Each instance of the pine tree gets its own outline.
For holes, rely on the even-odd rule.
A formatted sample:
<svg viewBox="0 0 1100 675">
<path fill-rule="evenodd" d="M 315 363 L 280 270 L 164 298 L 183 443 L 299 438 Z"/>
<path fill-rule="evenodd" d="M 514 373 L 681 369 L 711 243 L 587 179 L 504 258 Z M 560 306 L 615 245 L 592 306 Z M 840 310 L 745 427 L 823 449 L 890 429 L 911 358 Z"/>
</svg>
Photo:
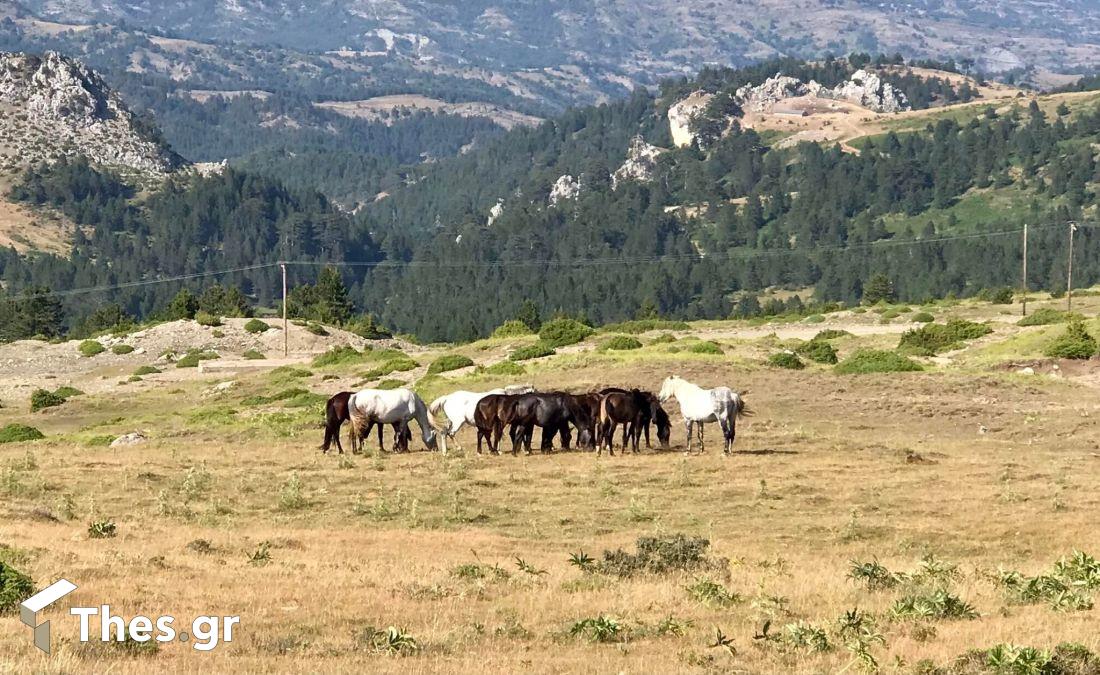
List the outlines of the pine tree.
<svg viewBox="0 0 1100 675">
<path fill-rule="evenodd" d="M 875 304 L 881 301 L 892 302 L 895 296 L 893 284 L 887 275 L 880 273 L 876 273 L 864 284 L 862 300 L 864 304 Z"/>
<path fill-rule="evenodd" d="M 353 311 L 353 307 L 348 295 L 347 289 L 340 275 L 334 268 L 326 267 L 321 270 L 315 287 L 316 301 L 318 308 L 318 320 L 327 323 L 341 325 L 349 320 Z"/>
<path fill-rule="evenodd" d="M 193 319 L 199 308 L 199 304 L 198 300 L 189 289 L 184 288 L 180 290 L 172 300 L 165 312 L 166 319 L 173 320 Z"/>
</svg>

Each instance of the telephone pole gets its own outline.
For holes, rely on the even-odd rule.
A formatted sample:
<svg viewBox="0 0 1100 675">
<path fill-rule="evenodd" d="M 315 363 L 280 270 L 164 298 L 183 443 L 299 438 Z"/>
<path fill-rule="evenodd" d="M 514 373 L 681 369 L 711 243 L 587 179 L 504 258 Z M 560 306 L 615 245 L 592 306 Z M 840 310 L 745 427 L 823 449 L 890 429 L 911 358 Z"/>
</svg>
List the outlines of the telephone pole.
<svg viewBox="0 0 1100 675">
<path fill-rule="evenodd" d="M 1028 283 L 1027 279 L 1028 251 L 1028 224 L 1025 223 L 1023 228 L 1022 269 L 1022 288 L 1023 292 L 1022 301 L 1022 315 L 1026 317 L 1027 311 L 1027 301 Z"/>
<path fill-rule="evenodd" d="M 280 262 L 282 277 L 283 303 L 282 306 L 284 345 L 284 357 L 288 357 L 288 351 L 289 331 L 288 324 L 287 301 L 287 285 L 286 266 L 285 262 Z"/>
<path fill-rule="evenodd" d="M 1069 229 L 1068 257 L 1067 266 L 1067 312 L 1071 311 L 1072 305 L 1072 290 L 1073 258 L 1074 233 L 1076 229 L 1076 222 L 1069 222 Z"/>
</svg>

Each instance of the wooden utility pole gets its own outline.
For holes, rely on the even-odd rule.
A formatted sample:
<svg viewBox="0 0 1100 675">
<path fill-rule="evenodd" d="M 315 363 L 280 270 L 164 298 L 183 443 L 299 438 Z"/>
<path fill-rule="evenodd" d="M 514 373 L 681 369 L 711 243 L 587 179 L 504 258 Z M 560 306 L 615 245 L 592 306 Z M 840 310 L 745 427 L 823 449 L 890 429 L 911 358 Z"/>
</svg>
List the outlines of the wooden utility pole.
<svg viewBox="0 0 1100 675">
<path fill-rule="evenodd" d="M 285 262 L 280 262 L 282 277 L 283 302 L 282 307 L 284 339 L 284 357 L 288 357 L 288 350 L 289 332 L 288 323 L 287 300 L 287 285 L 286 266 Z"/>
<path fill-rule="evenodd" d="M 1022 315 L 1026 317 L 1027 311 L 1027 305 L 1028 279 L 1027 275 L 1028 255 L 1028 226 L 1025 222 L 1023 230 L 1022 265 L 1022 288 L 1023 292 L 1022 301 Z"/>
<path fill-rule="evenodd" d="M 1072 289 L 1073 257 L 1074 233 L 1076 229 L 1076 223 L 1070 221 L 1069 226 L 1068 261 L 1067 262 L 1067 312 L 1071 311 L 1072 307 Z"/>
</svg>

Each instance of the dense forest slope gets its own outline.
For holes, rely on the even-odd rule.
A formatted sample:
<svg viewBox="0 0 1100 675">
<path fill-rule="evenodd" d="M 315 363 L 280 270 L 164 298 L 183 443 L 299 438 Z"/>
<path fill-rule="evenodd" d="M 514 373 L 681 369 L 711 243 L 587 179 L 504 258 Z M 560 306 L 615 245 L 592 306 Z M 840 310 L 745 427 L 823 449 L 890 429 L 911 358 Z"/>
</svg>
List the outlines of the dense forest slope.
<svg viewBox="0 0 1100 675">
<path fill-rule="evenodd" d="M 314 192 L 234 170 L 212 176 L 181 175 L 152 193 L 137 193 L 101 167 L 74 161 L 21 174 L 9 195 L 23 205 L 54 210 L 82 225 L 70 257 L 0 253 L 0 272 L 10 292 L 36 287 L 69 288 L 270 263 L 281 259 L 340 264 L 358 310 L 374 312 L 389 327 L 428 339 L 463 339 L 486 333 L 530 301 L 545 315 L 560 311 L 604 323 L 655 310 L 670 317 L 701 318 L 754 312 L 757 292 L 768 287 L 811 288 L 819 301 L 858 301 L 865 281 L 878 272 L 889 274 L 902 300 L 973 292 L 1018 282 L 1020 235 L 959 238 L 1014 230 L 1026 221 L 1032 226 L 1032 284 L 1055 289 L 1064 277 L 1066 222 L 1079 220 L 1076 279 L 1084 285 L 1100 277 L 1094 228 L 1100 112 L 1093 92 L 961 102 L 981 89 L 946 73 L 928 80 L 888 60 L 860 57 L 814 63 L 782 60 L 742 69 L 710 69 L 691 79 L 669 81 L 655 94 L 640 90 L 624 101 L 568 111 L 534 128 L 517 128 L 454 157 L 411 169 L 403 181 L 353 217 Z M 796 119 L 813 120 L 819 106 L 835 117 L 846 110 L 871 133 L 844 143 L 784 143 L 791 135 L 745 127 L 761 85 L 777 74 L 844 92 L 860 70 L 880 78 L 876 91 L 948 107 L 905 113 L 878 112 L 834 98 L 835 93 L 778 99 L 752 114 L 787 117 L 794 102 L 809 105 Z M 140 315 L 162 306 L 179 285 L 128 288 L 105 296 Z M 240 271 L 222 280 L 239 285 L 261 304 L 272 304 L 277 288 L 274 269 Z M 313 282 L 316 267 L 293 266 L 292 283 Z M 674 121 L 685 117 L 690 143 L 673 143 Z M 85 298 L 65 300 L 74 316 L 90 308 Z M 707 101 L 685 111 L 684 100 Z"/>
</svg>

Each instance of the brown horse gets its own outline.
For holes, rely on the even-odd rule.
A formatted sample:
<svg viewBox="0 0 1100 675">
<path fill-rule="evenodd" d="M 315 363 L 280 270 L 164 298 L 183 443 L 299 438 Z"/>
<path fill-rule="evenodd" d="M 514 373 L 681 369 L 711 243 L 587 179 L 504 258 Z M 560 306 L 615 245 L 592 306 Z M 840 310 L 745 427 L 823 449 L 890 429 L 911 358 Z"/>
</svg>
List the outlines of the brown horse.
<svg viewBox="0 0 1100 675">
<path fill-rule="evenodd" d="M 638 451 L 641 435 L 645 435 L 647 449 L 651 447 L 649 428 L 651 423 L 656 424 L 658 440 L 662 447 L 668 447 L 671 430 L 671 423 L 669 417 L 656 396 L 649 392 L 634 389 L 606 388 L 599 393 L 603 396 L 598 416 L 600 429 L 599 438 L 599 450 L 605 445 L 613 453 L 613 435 L 618 424 L 623 424 L 623 439 L 622 444 L 625 451 L 629 437 L 635 453 Z"/>
<path fill-rule="evenodd" d="M 482 443 L 484 439 L 491 453 L 497 454 L 500 439 L 503 434 L 504 419 L 510 415 L 509 409 L 513 400 L 518 395 L 500 394 L 491 394 L 481 398 L 478 402 L 475 410 L 474 421 L 477 432 L 477 451 L 480 455 L 482 451 Z"/>
<path fill-rule="evenodd" d="M 578 430 L 578 446 L 591 445 L 593 424 L 585 398 L 563 392 L 521 394 L 505 405 L 501 421 L 509 425 L 513 451 L 515 455 L 520 444 L 524 445 L 527 453 L 531 453 L 531 443 L 534 426 L 543 428 L 542 451 L 551 450 L 553 436 L 563 432 L 564 445 L 567 450 L 569 446 L 568 426 L 572 424 Z"/>
<path fill-rule="evenodd" d="M 325 439 L 321 448 L 322 452 L 327 454 L 334 441 L 340 454 L 344 452 L 340 439 L 340 430 L 343 423 L 350 420 L 348 401 L 353 392 L 339 392 L 330 398 L 326 403 Z M 394 448 L 397 452 L 401 446 L 407 451 L 408 443 L 411 439 L 411 433 L 406 425 L 403 434 L 399 424 L 393 424 L 394 434 Z M 378 436 L 380 448 L 384 451 L 383 434 L 383 425 L 378 423 Z M 375 422 L 369 422 L 363 434 L 363 438 L 369 437 L 370 432 L 375 425 Z M 353 451 L 358 455 L 357 439 L 352 438 Z"/>
</svg>

